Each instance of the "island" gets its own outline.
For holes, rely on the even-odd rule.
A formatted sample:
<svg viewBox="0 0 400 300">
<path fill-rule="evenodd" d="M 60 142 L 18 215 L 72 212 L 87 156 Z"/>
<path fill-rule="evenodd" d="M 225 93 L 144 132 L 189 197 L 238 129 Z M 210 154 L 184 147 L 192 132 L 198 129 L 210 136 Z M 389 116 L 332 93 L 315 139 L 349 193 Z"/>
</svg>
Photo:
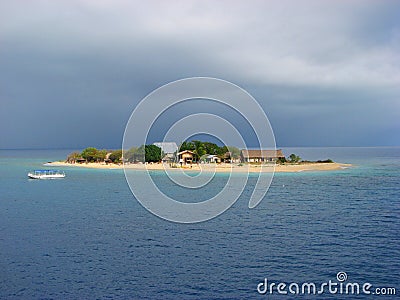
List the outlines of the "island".
<svg viewBox="0 0 400 300">
<path fill-rule="evenodd" d="M 177 170 L 194 171 L 217 172 L 288 172 L 321 171 L 343 170 L 351 166 L 351 164 L 338 163 L 328 159 L 313 161 L 305 160 L 293 153 L 286 157 L 280 149 L 241 149 L 231 146 L 219 146 L 213 143 L 194 140 L 182 142 L 179 148 L 175 142 L 160 142 L 149 145 L 143 145 L 139 147 L 133 147 L 128 150 L 108 150 L 89 147 L 80 152 L 73 152 L 63 161 L 47 162 L 46 166 L 62 167 L 67 166 L 102 169 L 156 170 L 166 170 L 170 171 Z"/>
</svg>

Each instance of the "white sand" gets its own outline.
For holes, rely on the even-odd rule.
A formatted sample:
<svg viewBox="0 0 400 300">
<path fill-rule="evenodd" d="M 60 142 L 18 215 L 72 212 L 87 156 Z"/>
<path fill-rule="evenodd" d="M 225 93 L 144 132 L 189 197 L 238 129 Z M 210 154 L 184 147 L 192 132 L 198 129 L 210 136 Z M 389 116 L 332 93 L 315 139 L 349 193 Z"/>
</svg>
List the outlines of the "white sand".
<svg viewBox="0 0 400 300">
<path fill-rule="evenodd" d="M 188 170 L 200 170 L 214 172 L 245 172 L 243 173 L 252 172 L 272 172 L 274 169 L 274 165 L 251 165 L 243 164 L 241 167 L 236 164 L 198 164 L 200 165 L 194 164 L 191 166 L 184 166 L 181 168 L 171 168 L 169 164 L 153 163 L 146 164 L 126 164 L 125 168 L 129 169 L 146 170 L 162 170 L 166 169 L 171 170 L 177 170 L 181 169 Z M 351 164 L 333 163 L 301 163 L 297 164 L 275 165 L 275 172 L 291 172 L 314 171 L 328 171 L 345 169 L 351 166 Z M 123 169 L 123 164 L 90 163 L 74 164 L 63 162 L 52 162 L 44 164 L 47 166 L 62 167 L 76 167 L 102 169 Z"/>
</svg>

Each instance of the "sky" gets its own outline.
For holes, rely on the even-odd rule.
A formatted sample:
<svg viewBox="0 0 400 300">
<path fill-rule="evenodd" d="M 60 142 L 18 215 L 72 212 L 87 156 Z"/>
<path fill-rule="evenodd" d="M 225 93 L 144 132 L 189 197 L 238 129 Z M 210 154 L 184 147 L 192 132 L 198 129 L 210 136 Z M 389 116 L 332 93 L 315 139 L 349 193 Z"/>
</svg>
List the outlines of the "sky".
<svg viewBox="0 0 400 300">
<path fill-rule="evenodd" d="M 277 146 L 400 146 L 400 1 L 394 1 L 189 1 L 142 1 L 68 0 L 50 1 L 0 0 L 0 145 L 0 149 L 70 148 L 80 149 L 90 146 L 102 148 L 117 148 L 121 146 L 125 126 L 133 110 L 144 97 L 160 86 L 182 78 L 202 76 L 220 78 L 242 87 L 258 101 L 268 117 L 274 132 Z M 169 114 L 182 117 L 195 112 L 194 107 L 185 105 Z M 206 111 L 208 107 L 206 103 L 197 110 Z M 153 130 L 155 140 L 158 132 Z"/>
</svg>

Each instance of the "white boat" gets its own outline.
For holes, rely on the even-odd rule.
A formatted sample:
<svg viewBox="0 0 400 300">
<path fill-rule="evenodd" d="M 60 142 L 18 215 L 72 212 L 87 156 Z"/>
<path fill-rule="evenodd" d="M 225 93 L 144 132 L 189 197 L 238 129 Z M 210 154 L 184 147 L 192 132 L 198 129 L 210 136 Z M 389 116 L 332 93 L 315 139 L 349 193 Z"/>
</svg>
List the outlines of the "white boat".
<svg viewBox="0 0 400 300">
<path fill-rule="evenodd" d="M 66 176 L 64 172 L 63 171 L 55 170 L 34 170 L 33 172 L 29 172 L 28 175 L 29 178 L 34 179 L 52 179 L 63 178 Z"/>
</svg>

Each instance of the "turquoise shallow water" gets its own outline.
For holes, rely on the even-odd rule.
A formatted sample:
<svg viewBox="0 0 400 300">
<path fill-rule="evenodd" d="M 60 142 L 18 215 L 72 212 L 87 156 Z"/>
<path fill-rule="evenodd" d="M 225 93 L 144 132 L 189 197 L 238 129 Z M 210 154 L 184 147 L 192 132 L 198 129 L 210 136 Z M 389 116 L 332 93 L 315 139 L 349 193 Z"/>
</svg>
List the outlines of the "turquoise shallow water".
<svg viewBox="0 0 400 300">
<path fill-rule="evenodd" d="M 257 284 L 267 277 L 270 282 L 324 282 L 335 279 L 339 271 L 346 272 L 351 282 L 371 282 L 374 287 L 396 287 L 399 294 L 400 270 L 400 148 L 300 148 L 284 149 L 286 154 L 293 152 L 307 159 L 331 158 L 337 161 L 354 163 L 356 167 L 340 171 L 284 174 L 276 174 L 265 199 L 254 210 L 247 209 L 247 201 L 256 178 L 252 176 L 243 194 L 235 204 L 221 216 L 204 223 L 185 225 L 168 222 L 152 215 L 133 198 L 121 170 L 97 170 L 66 168 L 67 178 L 60 180 L 36 181 L 27 179 L 26 175 L 29 170 L 42 168 L 42 162 L 64 158 L 69 150 L 0 151 L 0 299 L 99 299 L 110 298 L 133 299 L 242 299 L 267 298 L 257 294 Z M 356 296 L 323 294 L 301 297 L 324 299 L 351 299 Z M 172 196 L 175 192 L 168 181 L 158 180 Z M 225 176 L 217 176 L 216 187 L 226 181 Z M 268 298 L 286 299 L 285 295 L 273 295 Z M 379 299 L 393 299 L 397 296 L 380 296 Z M 372 296 L 358 295 L 357 299 L 368 299 Z"/>
</svg>

